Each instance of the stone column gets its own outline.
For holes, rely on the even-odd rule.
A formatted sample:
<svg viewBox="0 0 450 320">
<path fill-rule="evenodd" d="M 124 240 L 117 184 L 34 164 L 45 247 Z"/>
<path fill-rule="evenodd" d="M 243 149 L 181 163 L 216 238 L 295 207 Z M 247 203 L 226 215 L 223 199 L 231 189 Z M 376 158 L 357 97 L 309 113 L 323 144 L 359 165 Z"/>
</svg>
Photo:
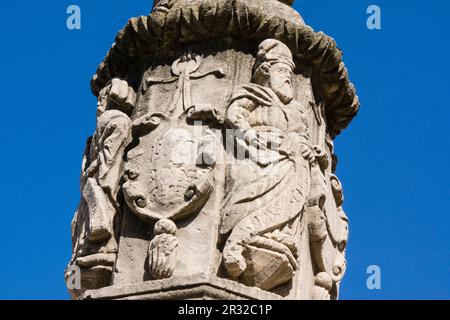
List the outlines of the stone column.
<svg viewBox="0 0 450 320">
<path fill-rule="evenodd" d="M 341 280 L 346 268 L 345 252 L 348 236 L 348 220 L 342 208 L 343 198 L 342 186 L 334 173 L 337 159 L 333 149 L 334 138 L 347 126 L 358 111 L 359 103 L 340 52 L 333 39 L 308 27 L 298 12 L 291 8 L 291 1 L 261 0 L 156 0 L 151 15 L 132 18 L 118 34 L 115 42 L 91 81 L 92 92 L 98 97 L 96 132 L 88 140 L 83 162 L 80 204 L 72 223 L 73 254 L 65 273 L 69 278 L 77 265 L 81 271 L 81 289 L 70 290 L 75 299 L 183 299 L 206 298 L 231 299 L 337 299 Z"/>
</svg>

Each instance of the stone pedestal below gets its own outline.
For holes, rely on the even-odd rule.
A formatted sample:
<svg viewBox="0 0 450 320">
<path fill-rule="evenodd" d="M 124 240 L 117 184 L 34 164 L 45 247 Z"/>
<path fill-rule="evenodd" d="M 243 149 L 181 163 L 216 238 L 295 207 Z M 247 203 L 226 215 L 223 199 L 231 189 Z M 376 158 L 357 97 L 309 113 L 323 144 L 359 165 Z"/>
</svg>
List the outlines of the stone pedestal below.
<svg viewBox="0 0 450 320">
<path fill-rule="evenodd" d="M 174 278 L 146 282 L 125 286 L 113 286 L 95 290 L 88 290 L 79 298 L 82 300 L 96 299 L 97 300 L 105 299 L 122 300 L 140 300 L 195 299 L 254 300 L 277 300 L 282 298 L 281 296 L 265 291 L 255 287 L 249 287 L 233 281 L 203 274 L 192 275 L 194 276 L 182 277 L 172 277 Z"/>
</svg>

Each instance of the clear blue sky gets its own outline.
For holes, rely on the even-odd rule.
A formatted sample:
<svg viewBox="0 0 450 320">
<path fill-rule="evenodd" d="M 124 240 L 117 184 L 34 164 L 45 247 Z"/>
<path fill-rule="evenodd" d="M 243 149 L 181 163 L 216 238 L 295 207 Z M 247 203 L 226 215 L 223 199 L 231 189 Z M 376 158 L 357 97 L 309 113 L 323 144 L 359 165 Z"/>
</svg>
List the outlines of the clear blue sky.
<svg viewBox="0 0 450 320">
<path fill-rule="evenodd" d="M 344 207 L 350 219 L 351 234 L 347 253 L 348 269 L 342 285 L 342 299 L 413 299 L 450 298 L 450 189 L 449 185 L 450 57 L 449 32 L 450 2 L 446 0 L 419 1 L 393 0 L 297 0 L 295 5 L 309 25 L 334 37 L 341 49 L 362 103 L 361 111 L 349 128 L 336 141 L 336 150 L 339 157 L 338 175 L 343 182 L 346 200 Z M 115 35 L 130 17 L 149 13 L 152 0 L 60 0 L 56 1 L 2 1 L 0 5 L 0 21 L 2 33 L 0 56 L 2 74 L 0 80 L 2 139 L 0 166 L 2 170 L 0 240 L 0 298 L 68 299 L 62 275 L 71 252 L 70 223 L 79 199 L 78 179 L 85 140 L 95 129 L 96 100 L 90 92 L 89 80 L 114 40 Z M 66 27 L 66 8 L 71 4 L 78 4 L 82 11 L 82 30 L 70 32 Z M 378 4 L 382 10 L 382 30 L 372 32 L 366 28 L 366 9 L 371 4 Z M 366 288 L 366 267 L 373 264 L 381 266 L 382 275 L 381 290 L 371 291 Z"/>
</svg>

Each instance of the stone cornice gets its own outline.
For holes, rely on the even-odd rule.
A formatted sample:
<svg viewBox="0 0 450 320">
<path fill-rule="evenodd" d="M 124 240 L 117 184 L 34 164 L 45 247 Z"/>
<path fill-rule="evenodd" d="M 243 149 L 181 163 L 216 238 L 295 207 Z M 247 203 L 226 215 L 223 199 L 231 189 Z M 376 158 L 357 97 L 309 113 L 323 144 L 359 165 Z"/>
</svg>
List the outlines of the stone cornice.
<svg viewBox="0 0 450 320">
<path fill-rule="evenodd" d="M 200 0 L 202 1 L 176 2 L 170 9 L 155 11 L 148 16 L 143 16 L 130 19 L 126 26 L 118 33 L 115 42 L 98 68 L 91 82 L 91 87 L 94 94 L 98 96 L 100 90 L 114 77 L 126 78 L 130 67 L 144 57 L 149 59 L 157 54 L 186 43 L 209 40 L 224 37 L 233 37 L 261 41 L 268 38 L 273 38 L 284 42 L 291 50 L 296 60 L 300 60 L 312 67 L 319 83 L 326 110 L 328 129 L 333 138 L 346 128 L 358 111 L 359 101 L 354 87 L 349 79 L 347 70 L 342 60 L 342 52 L 338 49 L 334 40 L 321 32 L 316 32 L 310 27 L 305 25 L 299 14 L 290 7 L 274 0 Z"/>
</svg>

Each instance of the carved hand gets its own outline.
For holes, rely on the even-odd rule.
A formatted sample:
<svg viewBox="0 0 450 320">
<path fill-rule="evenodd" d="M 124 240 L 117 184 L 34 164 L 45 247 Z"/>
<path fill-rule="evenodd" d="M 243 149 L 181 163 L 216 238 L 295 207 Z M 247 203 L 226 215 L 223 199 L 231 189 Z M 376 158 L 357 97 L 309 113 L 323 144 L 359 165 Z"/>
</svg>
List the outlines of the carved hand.
<svg viewBox="0 0 450 320">
<path fill-rule="evenodd" d="M 315 156 L 315 152 L 314 152 L 313 148 L 310 147 L 306 145 L 302 145 L 301 153 L 303 157 L 311 163 L 315 161 L 316 160 Z"/>
</svg>

